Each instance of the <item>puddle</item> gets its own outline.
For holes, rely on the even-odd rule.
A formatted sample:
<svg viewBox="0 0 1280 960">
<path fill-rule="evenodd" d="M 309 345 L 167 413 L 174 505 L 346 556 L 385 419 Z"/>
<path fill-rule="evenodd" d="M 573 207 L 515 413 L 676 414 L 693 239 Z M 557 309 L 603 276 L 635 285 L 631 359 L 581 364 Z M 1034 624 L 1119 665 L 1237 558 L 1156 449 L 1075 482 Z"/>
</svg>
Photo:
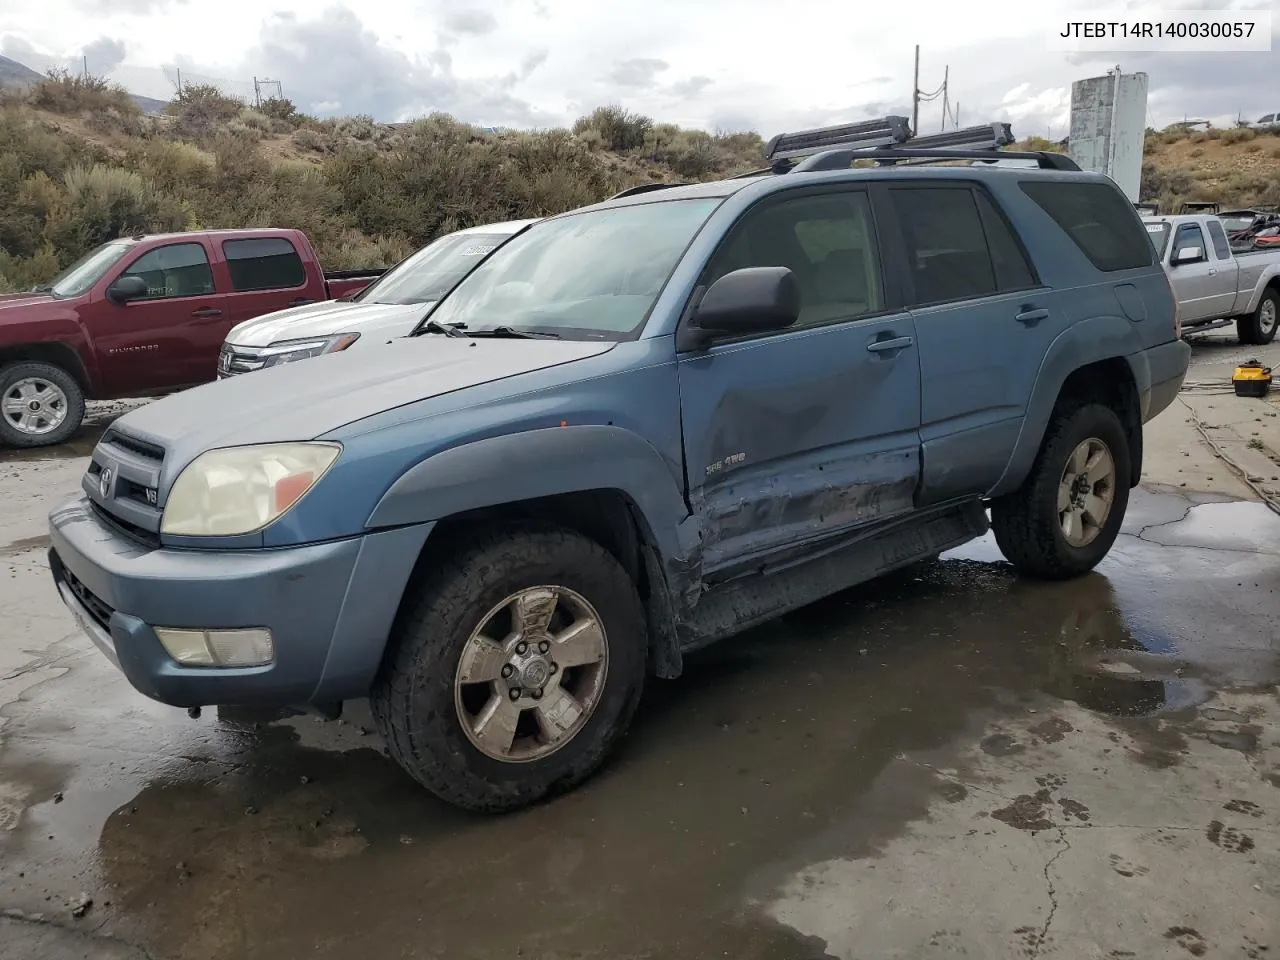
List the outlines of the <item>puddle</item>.
<svg viewBox="0 0 1280 960">
<path fill-rule="evenodd" d="M 1208 549 L 1280 555 L 1280 516 L 1260 502 L 1234 501 L 1200 504 L 1192 507 L 1185 519 L 1145 530 L 1144 539 L 1171 546 L 1191 546 Z"/>
</svg>

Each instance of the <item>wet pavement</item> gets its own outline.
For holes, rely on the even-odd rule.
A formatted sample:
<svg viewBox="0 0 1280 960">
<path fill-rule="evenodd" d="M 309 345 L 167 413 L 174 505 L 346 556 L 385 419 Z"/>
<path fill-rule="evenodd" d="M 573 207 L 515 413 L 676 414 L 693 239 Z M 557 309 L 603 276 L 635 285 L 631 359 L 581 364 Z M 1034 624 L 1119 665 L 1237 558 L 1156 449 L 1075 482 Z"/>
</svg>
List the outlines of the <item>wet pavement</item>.
<svg viewBox="0 0 1280 960">
<path fill-rule="evenodd" d="M 320 958 L 737 958 L 1263 957 L 1280 955 L 1280 518 L 1264 505 L 1204 494 L 1136 492 L 1118 547 L 1094 575 L 1064 585 L 1018 581 L 987 538 L 925 566 L 834 597 L 699 655 L 678 682 L 652 682 L 632 732 L 614 762 L 579 791 L 551 803 L 499 819 L 464 815 L 431 799 L 383 755 L 364 705 L 352 705 L 341 722 L 208 711 L 198 720 L 138 696 L 76 630 L 48 581 L 42 525 L 50 502 L 76 486 L 83 459 L 0 455 L 0 802 L 0 957 L 201 960 Z"/>
</svg>

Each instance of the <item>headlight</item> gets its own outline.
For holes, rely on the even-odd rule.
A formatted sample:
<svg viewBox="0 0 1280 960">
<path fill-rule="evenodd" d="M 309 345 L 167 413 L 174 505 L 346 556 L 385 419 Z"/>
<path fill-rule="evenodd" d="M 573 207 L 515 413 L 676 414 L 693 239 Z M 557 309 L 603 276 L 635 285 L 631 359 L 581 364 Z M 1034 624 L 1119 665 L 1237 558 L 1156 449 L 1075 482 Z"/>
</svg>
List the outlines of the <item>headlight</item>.
<svg viewBox="0 0 1280 960">
<path fill-rule="evenodd" d="M 161 521 L 161 533 L 185 536 L 233 536 L 254 532 L 273 522 L 295 505 L 331 467 L 341 452 L 340 444 L 321 442 L 279 443 L 215 449 L 200 455 L 182 471 L 170 490 Z"/>
<path fill-rule="evenodd" d="M 286 363 L 344 350 L 353 344 L 359 337 L 359 333 L 343 333 L 325 337 L 318 337 L 276 342 L 261 351 L 262 369 Z"/>
</svg>

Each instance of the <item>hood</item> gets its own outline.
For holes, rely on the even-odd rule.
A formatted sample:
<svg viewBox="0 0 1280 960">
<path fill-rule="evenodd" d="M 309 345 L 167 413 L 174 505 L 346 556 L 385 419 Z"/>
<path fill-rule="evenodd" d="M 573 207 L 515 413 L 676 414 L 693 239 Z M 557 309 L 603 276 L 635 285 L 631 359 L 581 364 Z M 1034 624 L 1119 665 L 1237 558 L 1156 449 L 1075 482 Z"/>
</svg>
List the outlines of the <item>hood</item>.
<svg viewBox="0 0 1280 960">
<path fill-rule="evenodd" d="M 264 347 L 279 341 L 352 332 L 364 334 L 373 330 L 402 325 L 404 330 L 398 335 L 407 334 L 429 309 L 430 303 L 400 305 L 390 304 L 326 301 L 282 310 L 251 319 L 235 326 L 226 337 L 227 342 L 238 346 Z"/>
<path fill-rule="evenodd" d="M 243 444 L 309 440 L 358 420 L 417 401 L 606 353 L 614 343 L 543 340 L 467 340 L 434 335 L 405 339 L 356 352 L 345 351 L 221 380 L 163 398 L 130 412 L 116 422 L 121 432 L 165 446 L 168 452 L 165 472 L 180 468 L 206 449 Z"/>
<path fill-rule="evenodd" d="M 57 302 L 55 298 L 48 294 L 25 292 L 0 295 L 0 315 L 12 309 Z"/>
</svg>

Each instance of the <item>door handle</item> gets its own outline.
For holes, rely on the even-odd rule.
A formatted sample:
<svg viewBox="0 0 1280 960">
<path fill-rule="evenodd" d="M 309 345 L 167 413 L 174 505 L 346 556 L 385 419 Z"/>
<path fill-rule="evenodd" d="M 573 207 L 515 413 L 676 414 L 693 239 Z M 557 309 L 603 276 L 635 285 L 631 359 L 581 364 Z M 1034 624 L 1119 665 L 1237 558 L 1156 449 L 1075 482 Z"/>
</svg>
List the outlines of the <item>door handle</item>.
<svg viewBox="0 0 1280 960">
<path fill-rule="evenodd" d="M 194 318 L 201 318 L 199 319 L 218 317 L 224 313 L 221 309 L 209 307 L 195 309 L 190 315 Z"/>
<path fill-rule="evenodd" d="M 304 305 L 314 302 L 314 300 L 310 298 L 298 298 L 289 302 L 288 307 L 294 307 Z"/>
<path fill-rule="evenodd" d="M 871 342 L 866 346 L 869 352 L 876 353 L 900 350 L 912 345 L 914 338 L 907 336 L 894 338 L 878 339 Z"/>
<path fill-rule="evenodd" d="M 1045 319 L 1049 316 L 1049 310 L 1042 308 L 1035 308 L 1028 305 L 1023 307 L 1021 311 L 1015 315 L 1015 320 L 1022 323 L 1033 324 Z"/>
</svg>

